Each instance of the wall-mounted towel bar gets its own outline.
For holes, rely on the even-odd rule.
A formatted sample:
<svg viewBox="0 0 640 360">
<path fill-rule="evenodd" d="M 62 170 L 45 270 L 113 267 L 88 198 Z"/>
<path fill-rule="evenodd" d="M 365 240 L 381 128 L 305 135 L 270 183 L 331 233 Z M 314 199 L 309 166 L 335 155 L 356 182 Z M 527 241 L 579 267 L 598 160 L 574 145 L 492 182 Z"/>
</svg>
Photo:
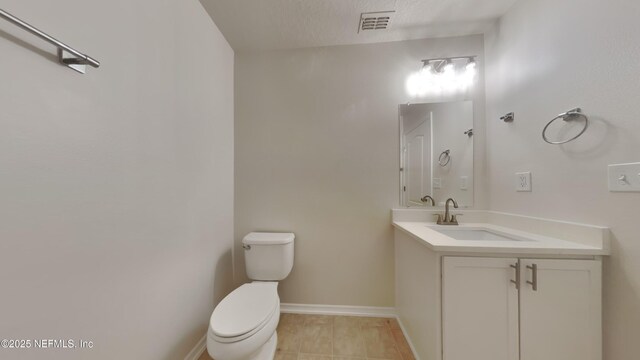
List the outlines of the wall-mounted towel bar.
<svg viewBox="0 0 640 360">
<path fill-rule="evenodd" d="M 60 63 L 74 70 L 84 74 L 86 70 L 86 64 L 96 68 L 100 67 L 100 62 L 87 55 L 80 52 L 29 24 L 1 9 L 0 10 L 0 17 L 35 35 L 52 44 L 58 48 L 58 56 Z"/>
</svg>

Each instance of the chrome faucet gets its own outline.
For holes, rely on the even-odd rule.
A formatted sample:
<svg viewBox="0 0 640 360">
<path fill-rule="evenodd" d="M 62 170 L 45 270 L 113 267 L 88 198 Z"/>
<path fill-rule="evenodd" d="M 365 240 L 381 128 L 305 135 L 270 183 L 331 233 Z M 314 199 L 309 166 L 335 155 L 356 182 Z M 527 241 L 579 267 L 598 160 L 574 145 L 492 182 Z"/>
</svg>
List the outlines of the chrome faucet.
<svg viewBox="0 0 640 360">
<path fill-rule="evenodd" d="M 421 198 L 421 202 L 426 203 L 428 203 L 430 201 L 432 206 L 435 206 L 435 201 L 431 196 L 427 195 L 425 195 L 425 196 Z"/>
<path fill-rule="evenodd" d="M 444 218 L 443 220 L 441 216 L 442 215 L 438 214 L 437 224 L 440 225 L 458 225 L 458 221 L 457 220 L 456 215 L 450 215 L 449 206 L 450 203 L 453 203 L 454 208 L 458 208 L 458 204 L 457 203 L 453 198 L 450 198 L 446 200 L 445 205 L 445 211 Z"/>
</svg>

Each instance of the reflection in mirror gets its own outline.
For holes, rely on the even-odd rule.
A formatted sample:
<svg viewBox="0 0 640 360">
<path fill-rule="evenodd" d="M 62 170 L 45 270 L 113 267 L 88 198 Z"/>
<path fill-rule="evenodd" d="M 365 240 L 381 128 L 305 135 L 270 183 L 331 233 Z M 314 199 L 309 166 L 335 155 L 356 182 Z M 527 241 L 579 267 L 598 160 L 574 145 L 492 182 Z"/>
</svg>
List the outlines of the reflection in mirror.
<svg viewBox="0 0 640 360">
<path fill-rule="evenodd" d="M 473 206 L 473 101 L 450 102 L 400 105 L 400 145 L 401 179 L 400 200 L 402 206 L 413 207 L 431 206 L 431 202 L 426 196 L 432 196 L 436 206 L 443 206 L 448 197 L 453 197 L 461 207 Z"/>
</svg>

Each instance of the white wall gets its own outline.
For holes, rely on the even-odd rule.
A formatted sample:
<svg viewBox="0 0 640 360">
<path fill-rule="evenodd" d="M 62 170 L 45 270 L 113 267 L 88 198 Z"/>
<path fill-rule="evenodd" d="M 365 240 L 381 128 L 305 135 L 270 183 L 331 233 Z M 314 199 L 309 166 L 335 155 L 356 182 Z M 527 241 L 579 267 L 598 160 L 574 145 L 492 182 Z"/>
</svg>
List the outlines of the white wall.
<svg viewBox="0 0 640 360">
<path fill-rule="evenodd" d="M 637 358 L 640 350 L 640 250 L 638 215 L 640 211 L 640 193 L 610 193 L 607 189 L 607 164 L 640 161 L 640 128 L 638 104 L 640 64 L 638 60 L 640 53 L 640 2 L 623 0 L 608 1 L 594 0 L 529 0 L 518 2 L 486 38 L 487 74 L 488 172 L 490 176 L 490 209 L 608 226 L 613 232 L 613 255 L 604 262 L 604 320 L 605 360 L 625 360 Z M 542 141 L 540 133 L 545 123 L 559 113 L 577 106 L 582 107 L 591 120 L 591 126 L 582 138 L 563 146 L 548 145 Z M 533 193 L 516 193 L 514 189 L 514 172 L 531 170 L 533 174 Z M 513 110 L 517 117 L 512 124 L 502 123 L 498 117 Z"/>
<path fill-rule="evenodd" d="M 293 272 L 280 286 L 281 300 L 289 303 L 394 306 L 393 234 L 390 222 L 390 209 L 399 204 L 399 140 L 398 105 L 410 100 L 405 91 L 407 75 L 419 69 L 421 58 L 484 53 L 482 36 L 462 37 L 362 45 L 329 47 L 240 54 L 236 55 L 236 111 L 235 174 L 237 282 L 246 280 L 240 242 L 245 233 L 256 230 L 291 231 L 296 232 L 295 257 Z M 484 82 L 480 73 L 477 93 L 473 94 L 474 102 L 484 105 Z M 484 123 L 485 106 L 478 106 L 476 115 L 480 124 Z M 448 100 L 444 98 L 410 99 L 415 102 Z M 484 127 L 480 125 L 480 137 L 484 137 Z M 480 161 L 484 153 L 482 149 L 478 154 Z"/>
<path fill-rule="evenodd" d="M 94 350 L 0 350 L 0 359 L 182 359 L 204 334 L 214 304 L 230 289 L 233 218 L 233 51 L 197 1 L 191 0 L 34 1 L 6 0 L 0 6 L 103 62 L 101 67 L 81 75 L 56 63 L 55 48 L 0 20 L 0 312 L 0 339 L 82 339 L 95 341 Z"/>
</svg>

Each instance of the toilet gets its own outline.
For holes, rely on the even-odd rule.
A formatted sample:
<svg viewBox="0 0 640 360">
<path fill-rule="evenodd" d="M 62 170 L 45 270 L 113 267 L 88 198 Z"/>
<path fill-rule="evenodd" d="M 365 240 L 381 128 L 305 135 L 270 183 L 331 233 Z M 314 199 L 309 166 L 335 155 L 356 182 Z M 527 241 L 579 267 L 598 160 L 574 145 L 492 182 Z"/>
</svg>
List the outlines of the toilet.
<svg viewBox="0 0 640 360">
<path fill-rule="evenodd" d="M 295 237 L 293 233 L 277 233 L 253 232 L 244 237 L 243 244 L 247 276 L 254 281 L 242 285 L 225 297 L 216 307 L 211 315 L 207 337 L 207 351 L 214 360 L 270 360 L 274 358 L 277 342 L 276 328 L 279 322 L 280 310 L 280 301 L 277 291 L 278 283 L 289 275 L 293 266 L 293 246 Z"/>
</svg>

